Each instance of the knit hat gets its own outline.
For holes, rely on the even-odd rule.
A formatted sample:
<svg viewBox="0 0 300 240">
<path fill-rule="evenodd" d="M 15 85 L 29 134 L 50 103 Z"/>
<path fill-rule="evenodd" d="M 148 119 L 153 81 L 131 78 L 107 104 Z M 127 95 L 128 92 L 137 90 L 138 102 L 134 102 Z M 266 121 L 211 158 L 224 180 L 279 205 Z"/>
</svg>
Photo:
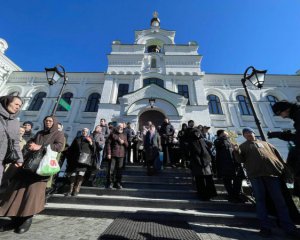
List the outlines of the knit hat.
<svg viewBox="0 0 300 240">
<path fill-rule="evenodd" d="M 30 121 L 26 121 L 23 123 L 23 127 L 26 123 L 27 124 L 31 125 L 31 129 L 32 128 L 34 124 L 32 124 L 34 123 Z"/>
<path fill-rule="evenodd" d="M 243 135 L 248 132 L 250 132 L 255 133 L 253 129 L 249 127 L 247 127 L 242 130 Z"/>
<path fill-rule="evenodd" d="M 280 102 L 276 102 L 272 107 L 272 109 L 275 115 L 279 115 L 282 112 L 288 109 L 292 106 L 292 104 L 286 101 L 278 101 Z"/>
</svg>

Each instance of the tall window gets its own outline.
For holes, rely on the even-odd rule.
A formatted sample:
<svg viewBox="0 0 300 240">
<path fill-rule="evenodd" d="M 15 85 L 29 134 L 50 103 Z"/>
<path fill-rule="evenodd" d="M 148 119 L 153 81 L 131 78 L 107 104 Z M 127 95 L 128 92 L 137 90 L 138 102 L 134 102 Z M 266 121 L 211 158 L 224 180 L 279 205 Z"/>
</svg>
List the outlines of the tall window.
<svg viewBox="0 0 300 240">
<path fill-rule="evenodd" d="M 157 67 L 156 60 L 155 58 L 151 58 L 151 66 L 149 67 L 154 68 L 156 68 Z"/>
<path fill-rule="evenodd" d="M 101 95 L 98 93 L 93 93 L 89 96 L 85 110 L 85 112 L 97 112 L 98 110 L 99 102 Z"/>
<path fill-rule="evenodd" d="M 119 84 L 118 89 L 117 102 L 119 105 L 119 97 L 121 97 L 127 94 L 129 90 L 129 84 Z"/>
<path fill-rule="evenodd" d="M 242 115 L 253 115 L 252 111 L 250 107 L 249 101 L 246 97 L 242 95 L 238 95 L 237 98 L 237 99 L 239 103 L 239 108 Z"/>
<path fill-rule="evenodd" d="M 275 97 L 271 95 L 269 95 L 268 94 L 267 99 L 269 102 L 272 107 L 277 101 L 278 103 L 278 99 Z"/>
<path fill-rule="evenodd" d="M 73 99 L 73 94 L 71 92 L 67 92 L 62 95 L 62 99 L 70 105 L 71 105 L 72 97 Z M 67 111 L 66 109 L 59 104 L 57 110 L 58 111 Z"/>
<path fill-rule="evenodd" d="M 180 85 L 176 86 L 178 87 L 178 94 L 183 96 L 188 99 L 188 104 L 187 102 L 188 106 L 190 104 L 189 101 L 189 94 L 188 85 Z"/>
<path fill-rule="evenodd" d="M 144 79 L 143 82 L 143 87 L 144 87 L 151 84 L 155 84 L 161 87 L 164 87 L 164 83 L 162 79 L 154 78 L 146 78 L 148 79 Z"/>
<path fill-rule="evenodd" d="M 36 94 L 33 99 L 28 109 L 30 111 L 39 111 L 43 103 L 43 98 L 47 97 L 45 92 L 40 92 Z"/>
<path fill-rule="evenodd" d="M 208 95 L 207 97 L 209 109 L 209 113 L 212 114 L 223 114 L 219 97 L 215 95 Z"/>
</svg>

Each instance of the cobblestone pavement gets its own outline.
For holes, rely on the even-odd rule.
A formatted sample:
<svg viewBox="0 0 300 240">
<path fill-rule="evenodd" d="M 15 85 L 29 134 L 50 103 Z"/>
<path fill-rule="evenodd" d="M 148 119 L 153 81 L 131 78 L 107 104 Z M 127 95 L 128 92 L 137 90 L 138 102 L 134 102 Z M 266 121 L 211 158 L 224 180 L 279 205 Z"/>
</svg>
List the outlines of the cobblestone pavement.
<svg viewBox="0 0 300 240">
<path fill-rule="evenodd" d="M 11 240 L 58 240 L 63 239 L 70 240 L 68 239 L 77 240 L 95 240 L 100 239 L 100 237 L 114 220 L 112 219 L 91 218 L 69 217 L 57 216 L 37 215 L 34 219 L 32 227 L 27 233 L 20 235 L 11 231 L 2 233 L 0 235 L 0 239 Z M 234 227 L 223 225 L 208 225 L 196 223 L 190 223 L 190 228 L 196 232 L 200 240 L 225 240 L 229 239 L 246 240 L 263 240 L 258 235 L 258 229 Z M 273 229 L 273 233 L 272 240 L 283 240 L 287 239 L 282 231 L 278 229 Z M 144 234 L 144 240 L 157 239 L 163 239 L 170 240 L 175 239 L 170 236 L 166 236 L 155 239 L 148 234 Z M 0 219 L 0 225 L 8 221 L 8 219 L 4 219 Z M 129 240 L 131 238 L 121 238 L 125 240 Z"/>
<path fill-rule="evenodd" d="M 11 240 L 59 240 L 63 239 L 70 240 L 97 240 L 102 233 L 113 221 L 113 219 L 89 218 L 79 218 L 56 216 L 38 215 L 34 217 L 33 223 L 30 230 L 22 235 L 16 234 L 13 231 L 1 233 L 0 235 L 0 239 Z"/>
</svg>

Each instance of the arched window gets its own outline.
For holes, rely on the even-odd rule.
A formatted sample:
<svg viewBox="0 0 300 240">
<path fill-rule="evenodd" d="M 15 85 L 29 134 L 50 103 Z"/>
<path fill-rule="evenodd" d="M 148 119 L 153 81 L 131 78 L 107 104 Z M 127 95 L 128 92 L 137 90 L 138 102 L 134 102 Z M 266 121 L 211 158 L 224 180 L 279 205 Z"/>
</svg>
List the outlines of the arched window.
<svg viewBox="0 0 300 240">
<path fill-rule="evenodd" d="M 207 97 L 209 109 L 209 113 L 212 114 L 223 114 L 219 97 L 215 95 L 208 95 Z"/>
<path fill-rule="evenodd" d="M 275 97 L 271 95 L 269 95 L 268 94 L 267 99 L 269 102 L 272 107 L 277 101 L 278 103 L 278 99 Z"/>
<path fill-rule="evenodd" d="M 144 87 L 151 84 L 155 84 L 161 87 L 164 87 L 164 81 L 162 79 L 154 78 L 146 78 L 148 79 L 144 79 L 143 82 L 143 87 Z"/>
<path fill-rule="evenodd" d="M 29 107 L 28 106 L 28 111 L 39 111 L 43 103 L 43 98 L 47 97 L 45 92 L 40 92 L 36 94 L 33 99 Z"/>
<path fill-rule="evenodd" d="M 242 115 L 253 115 L 252 111 L 250 107 L 249 101 L 246 97 L 242 95 L 238 95 L 237 98 L 237 99 L 239 103 L 239 108 Z"/>
<path fill-rule="evenodd" d="M 73 99 L 73 94 L 71 92 L 67 92 L 62 95 L 62 99 L 70 105 L 71 105 L 72 97 Z M 59 104 L 57 110 L 58 111 L 67 111 L 67 109 L 66 109 Z"/>
<path fill-rule="evenodd" d="M 152 68 L 156 68 L 157 66 L 156 59 L 155 58 L 151 58 L 151 63 L 150 67 Z"/>
<path fill-rule="evenodd" d="M 155 45 L 151 45 L 150 47 L 149 45 L 147 49 L 148 53 L 155 52 L 153 53 L 157 53 L 161 52 L 161 48 L 159 46 Z"/>
<path fill-rule="evenodd" d="M 99 101 L 101 96 L 99 93 L 93 93 L 89 96 L 85 110 L 85 112 L 97 112 L 98 110 Z"/>
</svg>

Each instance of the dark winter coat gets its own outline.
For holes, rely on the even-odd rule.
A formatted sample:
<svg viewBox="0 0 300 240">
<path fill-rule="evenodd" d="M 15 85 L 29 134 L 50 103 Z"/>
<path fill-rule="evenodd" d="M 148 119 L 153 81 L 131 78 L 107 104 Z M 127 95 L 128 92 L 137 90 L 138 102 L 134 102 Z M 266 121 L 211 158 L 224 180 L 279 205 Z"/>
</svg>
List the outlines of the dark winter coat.
<svg viewBox="0 0 300 240">
<path fill-rule="evenodd" d="M 104 136 L 102 132 L 98 133 L 99 132 L 93 132 L 92 136 L 95 143 L 96 151 L 98 151 L 98 152 L 102 150 L 103 150 L 105 142 L 105 140 Z"/>
<path fill-rule="evenodd" d="M 132 141 L 135 136 L 135 132 L 132 128 L 128 128 L 128 127 L 124 129 L 124 133 L 125 133 L 127 137 L 127 141 L 129 142 L 133 142 Z"/>
<path fill-rule="evenodd" d="M 293 104 L 290 111 L 290 117 L 294 122 L 294 127 L 296 131 L 294 135 L 292 140 L 293 140 L 297 148 L 300 150 L 300 106 L 296 104 Z"/>
<path fill-rule="evenodd" d="M 173 136 L 175 132 L 174 126 L 169 123 L 166 123 L 164 122 L 161 127 L 159 131 L 159 133 L 161 137 L 161 142 L 163 145 L 167 144 L 171 144 L 173 140 Z"/>
<path fill-rule="evenodd" d="M 216 158 L 217 172 L 219 177 L 231 177 L 235 176 L 236 172 L 237 163 L 235 162 L 233 154 L 233 150 L 231 146 L 231 143 L 228 138 L 226 138 L 220 137 L 214 141 L 214 143 L 216 150 Z"/>
<path fill-rule="evenodd" d="M 81 165 L 83 164 L 78 163 L 79 157 L 81 152 L 86 153 L 88 153 L 90 158 L 94 156 L 96 152 L 96 148 L 94 140 L 92 146 L 86 139 L 86 137 L 80 136 L 74 139 L 71 145 L 68 150 L 67 157 L 67 161 L 68 165 L 67 168 L 67 172 L 80 171 L 85 171 L 87 170 L 87 166 Z"/>
<path fill-rule="evenodd" d="M 6 128 L 10 137 L 11 138 L 15 140 L 14 147 L 17 151 L 20 158 L 17 162 L 23 162 L 23 159 L 22 154 L 20 150 L 20 144 L 19 146 L 20 139 L 19 130 L 20 124 L 18 119 L 16 119 L 17 114 L 12 114 L 8 113 L 6 109 L 0 103 L 0 119 L 1 117 L 6 126 Z M 0 148 L 0 185 L 1 183 L 2 176 L 3 170 L 3 165 L 2 163 L 6 154 L 7 150 L 7 142 L 8 144 L 7 138 L 2 121 L 0 121 L 0 137 L 1 141 Z"/>
<path fill-rule="evenodd" d="M 187 131 L 189 144 L 190 160 L 190 165 L 192 173 L 195 176 L 211 175 L 212 174 L 211 169 L 211 156 L 209 152 L 205 143 L 205 141 L 201 134 L 199 129 L 194 128 L 188 128 Z"/>
<path fill-rule="evenodd" d="M 116 130 L 112 132 L 108 138 L 107 145 L 107 155 L 111 155 L 111 157 L 125 157 L 126 149 L 124 149 L 128 147 L 127 136 L 123 133 L 118 133 Z M 124 143 L 122 144 L 120 143 L 120 139 L 124 141 Z"/>
<path fill-rule="evenodd" d="M 104 126 L 100 125 L 102 129 L 102 134 L 103 134 L 105 139 L 107 139 L 110 134 L 110 131 L 108 126 L 106 125 Z"/>
<path fill-rule="evenodd" d="M 26 132 L 26 130 L 23 136 L 24 140 L 27 142 L 33 138 L 34 138 L 35 134 L 30 130 L 31 131 Z"/>
<path fill-rule="evenodd" d="M 156 131 L 153 135 L 151 139 L 151 135 L 150 131 L 148 131 L 145 136 L 144 141 L 144 145 L 146 160 L 151 165 L 154 163 L 155 159 L 159 157 L 159 151 L 161 150 L 161 146 L 160 137 L 158 133 Z"/>
</svg>

